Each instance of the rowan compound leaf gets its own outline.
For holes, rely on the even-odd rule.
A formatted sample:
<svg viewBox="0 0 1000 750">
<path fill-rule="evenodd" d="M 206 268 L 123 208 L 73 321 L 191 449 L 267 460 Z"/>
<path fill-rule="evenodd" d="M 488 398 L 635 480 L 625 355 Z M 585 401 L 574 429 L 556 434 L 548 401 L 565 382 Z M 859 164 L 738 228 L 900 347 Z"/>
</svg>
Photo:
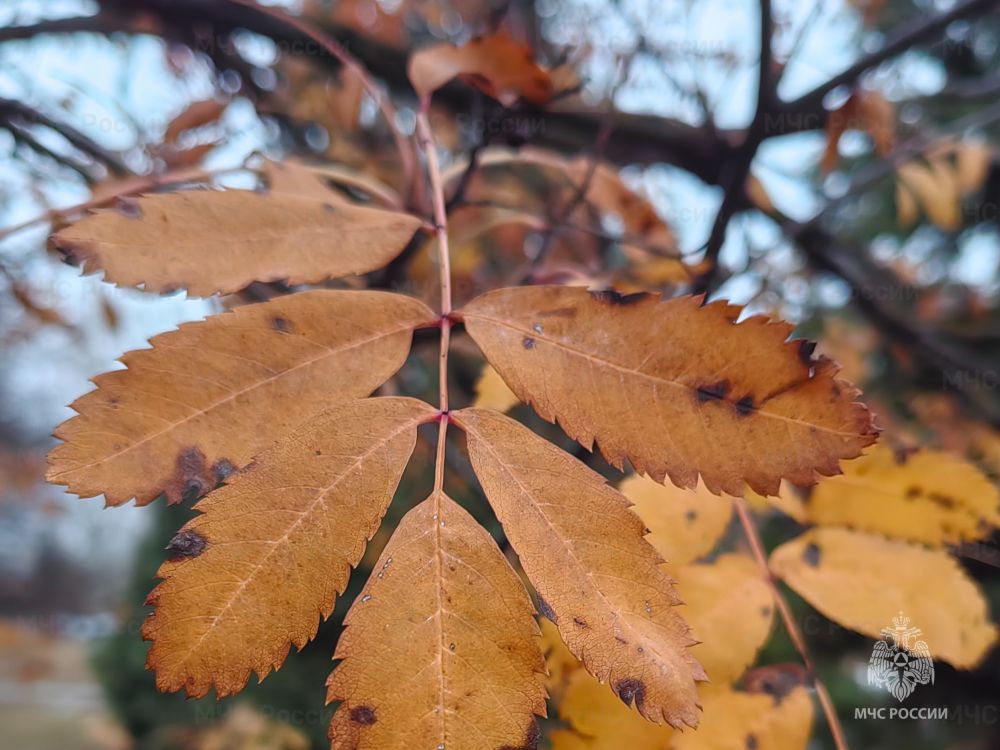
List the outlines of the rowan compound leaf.
<svg viewBox="0 0 1000 750">
<path fill-rule="evenodd" d="M 407 398 L 374 398 L 346 402 L 326 411 L 258 456 L 251 469 L 236 475 L 196 505 L 199 515 L 184 526 L 167 547 L 171 557 L 159 568 L 160 583 L 147 600 L 157 608 L 142 625 L 143 639 L 154 641 L 147 658 L 147 667 L 156 671 L 156 685 L 162 691 L 185 689 L 190 697 L 204 697 L 214 684 L 219 698 L 241 691 L 252 670 L 262 679 L 282 664 L 292 643 L 300 650 L 316 633 L 320 619 L 330 616 L 336 596 L 344 590 L 351 567 L 360 560 L 367 542 L 376 531 L 414 447 L 417 425 L 434 419 L 435 410 L 426 403 Z"/>
<path fill-rule="evenodd" d="M 609 686 L 601 684 L 585 671 L 577 670 L 570 678 L 564 695 L 559 704 L 559 716 L 570 728 L 552 731 L 552 750 L 667 750 L 674 732 L 670 727 L 650 723 L 624 705 L 616 696 Z"/>
<path fill-rule="evenodd" d="M 530 49 L 517 42 L 504 32 L 498 32 L 475 38 L 460 47 L 444 44 L 422 49 L 411 56 L 408 69 L 409 78 L 419 96 L 424 99 L 429 97 L 438 89 L 457 77 L 508 106 L 521 99 L 537 104 L 546 104 L 554 93 L 552 80 L 548 72 L 535 63 Z"/>
<path fill-rule="evenodd" d="M 444 494 L 434 494 L 402 519 L 363 591 L 348 613 L 335 657 L 342 660 L 328 680 L 328 701 L 342 701 L 329 728 L 333 747 L 379 750 L 446 747 L 450 750 L 533 747 L 539 733 L 534 714 L 545 714 L 544 665 L 531 603 L 524 586 L 487 532 L 464 510 Z"/>
<path fill-rule="evenodd" d="M 580 288 L 540 286 L 495 290 L 475 299 L 461 311 L 467 330 L 519 399 L 531 403 L 542 418 L 559 423 L 571 437 L 591 449 L 595 442 L 611 463 L 621 468 L 626 457 L 638 471 L 662 482 L 667 474 L 677 486 L 695 487 L 699 473 L 710 491 L 741 495 L 746 481 L 754 491 L 774 495 L 783 477 L 803 486 L 839 471 L 839 459 L 855 457 L 877 437 L 868 409 L 854 400 L 858 391 L 836 378 L 837 366 L 829 359 L 812 357 L 812 345 L 804 341 L 787 341 L 792 327 L 755 316 L 737 324 L 740 308 L 720 302 L 702 306 L 700 296 L 661 301 L 657 295 L 590 292 Z"/>
<path fill-rule="evenodd" d="M 810 738 L 813 720 L 813 705 L 807 690 L 802 686 L 793 688 L 786 694 L 778 696 L 738 691 L 725 687 L 714 687 L 704 691 L 704 711 L 701 725 L 694 731 L 674 734 L 669 750 L 805 750 Z"/>
<path fill-rule="evenodd" d="M 540 598 L 539 609 L 556 624 L 567 646 L 600 682 L 609 682 L 617 695 L 651 721 L 695 725 L 698 719 L 695 681 L 706 677 L 688 647 L 694 644 L 687 625 L 674 607 L 679 601 L 670 578 L 661 569 L 662 559 L 643 539 L 643 525 L 625 498 L 598 474 L 520 424 L 494 411 L 466 408 L 456 413 L 455 422 L 466 431 L 472 465 L 510 542 Z"/>
<path fill-rule="evenodd" d="M 170 503 L 204 494 L 234 471 L 247 465 L 256 454 L 326 406 L 345 399 L 367 396 L 401 366 L 409 350 L 414 327 L 435 317 L 428 307 L 412 298 L 382 292 L 316 290 L 243 307 L 153 338 L 152 348 L 130 352 L 121 359 L 128 368 L 97 376 L 95 389 L 71 405 L 80 414 L 59 426 L 54 434 L 65 442 L 51 451 L 47 479 L 85 498 L 103 493 L 109 505 L 121 505 L 134 497 L 138 505 L 148 504 L 163 492 Z"/>
<path fill-rule="evenodd" d="M 127 204 L 126 209 L 102 209 L 52 236 L 53 247 L 89 272 L 104 271 L 105 280 L 120 286 L 142 286 L 146 291 L 166 292 L 184 289 L 196 297 L 238 291 L 253 282 L 285 281 L 291 284 L 315 283 L 331 278 L 370 272 L 387 264 L 405 247 L 422 222 L 407 214 L 334 201 L 322 196 L 291 192 L 218 191 L 195 191 L 148 195 Z"/>
<path fill-rule="evenodd" d="M 805 506 L 810 521 L 824 525 L 840 525 L 936 546 L 984 538 L 1000 525 L 1000 493 L 994 483 L 972 464 L 939 451 L 921 450 L 907 454 L 897 454 L 890 446 L 880 445 L 875 447 L 863 456 L 844 465 L 844 475 L 822 479 L 813 489 Z"/>
<path fill-rule="evenodd" d="M 712 551 L 728 527 L 732 514 L 732 499 L 727 496 L 718 496 L 710 493 L 701 482 L 694 491 L 657 483 L 647 477 L 633 475 L 624 481 L 619 489 L 631 503 L 649 530 L 646 539 L 673 566 L 683 565 L 702 557 Z"/>
<path fill-rule="evenodd" d="M 774 615 L 772 592 L 761 576 L 761 569 L 751 557 L 738 554 L 724 554 L 710 563 L 700 563 L 670 569 L 677 579 L 678 590 L 685 603 L 682 612 L 699 644 L 691 649 L 713 684 L 733 682 L 754 662 L 759 650 L 765 643 L 771 631 Z"/>
<path fill-rule="evenodd" d="M 982 593 L 954 559 L 943 551 L 845 529 L 820 527 L 809 531 L 773 551 L 769 562 L 772 572 L 827 617 L 841 625 L 876 639 L 881 638 L 881 630 L 891 626 L 893 618 L 903 612 L 922 632 L 933 659 L 946 661 L 959 668 L 975 667 L 995 642 L 997 634 Z"/>
</svg>

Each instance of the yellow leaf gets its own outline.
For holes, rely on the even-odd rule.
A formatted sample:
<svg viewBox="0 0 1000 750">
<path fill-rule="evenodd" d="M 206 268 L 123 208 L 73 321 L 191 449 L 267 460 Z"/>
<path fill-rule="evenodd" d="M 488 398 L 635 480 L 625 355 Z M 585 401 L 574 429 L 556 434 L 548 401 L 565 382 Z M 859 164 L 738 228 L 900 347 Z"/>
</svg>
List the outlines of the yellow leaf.
<svg viewBox="0 0 1000 750">
<path fill-rule="evenodd" d="M 94 381 L 97 388 L 71 404 L 78 415 L 59 426 L 54 434 L 65 442 L 51 450 L 47 479 L 85 497 L 104 494 L 108 505 L 121 505 L 134 497 L 138 505 L 148 504 L 163 492 L 171 503 L 204 494 L 230 474 L 247 465 L 256 454 L 331 403 L 368 395 L 402 366 L 410 347 L 413 328 L 435 315 L 418 300 L 388 293 L 316 290 L 243 307 L 153 338 L 152 348 L 130 352 L 121 359 L 127 368 L 100 375 Z"/>
<path fill-rule="evenodd" d="M 692 649 L 713 684 L 733 682 L 751 665 L 770 634 L 774 616 L 773 597 L 770 589 L 763 579 L 761 569 L 751 557 L 738 554 L 725 554 L 710 563 L 692 564 L 676 570 L 677 586 L 685 605 L 682 611 L 699 643 Z"/>
<path fill-rule="evenodd" d="M 583 666 L 567 647 L 559 634 L 557 626 L 547 617 L 542 617 L 539 621 L 541 633 L 542 650 L 545 657 L 545 666 L 548 674 L 545 684 L 550 696 L 557 701 L 564 691 L 572 674 L 577 671 L 583 670 Z"/>
<path fill-rule="evenodd" d="M 369 581 L 347 615 L 335 657 L 342 660 L 328 680 L 328 701 L 342 701 L 329 727 L 333 746 L 377 750 L 447 747 L 451 750 L 531 746 L 539 731 L 533 714 L 544 714 L 543 661 L 531 604 L 523 585 L 487 532 L 449 497 L 438 492 L 409 512 L 401 521 L 382 554 Z"/>
<path fill-rule="evenodd" d="M 634 509 L 650 531 L 646 538 L 667 561 L 675 566 L 683 565 L 710 553 L 729 525 L 732 513 L 731 497 L 714 495 L 700 482 L 695 490 L 687 490 L 668 485 L 661 485 L 646 477 L 634 475 L 621 483 L 620 490 L 634 505 Z"/>
<path fill-rule="evenodd" d="M 880 638 L 882 629 L 892 626 L 892 618 L 903 612 L 920 629 L 934 659 L 944 660 L 959 668 L 970 668 L 978 664 L 996 640 L 996 628 L 990 620 L 987 605 L 979 588 L 950 556 L 943 551 L 845 529 L 821 527 L 811 530 L 774 550 L 770 560 L 771 570 L 824 615 L 842 625 L 873 638 Z"/>
<path fill-rule="evenodd" d="M 958 186 L 962 195 L 967 195 L 979 189 L 985 181 L 990 169 L 994 155 L 993 148 L 984 144 L 972 143 L 959 143 L 956 148 L 956 177 Z"/>
<path fill-rule="evenodd" d="M 860 458 L 844 464 L 844 475 L 822 479 L 813 490 L 805 506 L 809 519 L 818 524 L 841 525 L 937 546 L 987 537 L 1000 523 L 1000 493 L 992 482 L 975 466 L 942 452 L 923 450 L 900 456 L 889 446 L 878 445 Z"/>
<path fill-rule="evenodd" d="M 162 580 L 146 601 L 157 608 L 142 625 L 143 639 L 153 641 L 146 665 L 156 671 L 156 685 L 162 691 L 185 689 L 190 697 L 203 697 L 214 684 L 219 698 L 241 691 L 252 670 L 262 679 L 282 664 L 292 644 L 300 649 L 315 636 L 321 618 L 330 616 L 336 596 L 344 590 L 352 566 L 361 558 L 366 543 L 377 529 L 415 445 L 417 425 L 433 420 L 436 411 L 427 404 L 407 397 L 352 400 L 331 408 L 257 457 L 251 471 L 235 475 L 195 506 L 200 514 L 184 526 L 167 547 L 170 556 L 157 573 Z"/>
<path fill-rule="evenodd" d="M 144 196 L 117 209 L 102 209 L 53 235 L 52 246 L 87 272 L 104 271 L 105 280 L 121 286 L 142 286 L 146 291 L 163 292 L 185 289 L 195 297 L 239 291 L 251 283 L 282 280 L 290 284 L 314 283 L 337 277 L 370 272 L 387 264 L 404 248 L 422 222 L 414 216 L 297 193 L 230 190 L 182 192 Z"/>
<path fill-rule="evenodd" d="M 570 729 L 553 731 L 551 737 L 553 750 L 666 750 L 673 732 L 670 727 L 649 723 L 623 703 L 607 685 L 603 685 L 582 669 L 571 675 L 565 694 L 559 704 L 559 714 L 561 719 L 569 724 Z"/>
<path fill-rule="evenodd" d="M 810 737 L 813 719 L 813 706 L 808 690 L 797 686 L 781 697 L 760 693 L 747 693 L 723 687 L 703 690 L 704 702 L 703 721 L 697 730 L 674 734 L 670 750 L 795 750 L 805 750 Z"/>
<path fill-rule="evenodd" d="M 629 509 L 629 502 L 588 467 L 516 422 L 494 411 L 466 408 L 455 414 L 456 424 L 466 431 L 471 462 L 493 509 L 539 597 L 539 610 L 556 624 L 566 645 L 601 682 L 609 681 L 616 694 L 651 721 L 695 725 L 698 717 L 695 681 L 704 679 L 704 672 L 688 650 L 692 642 L 687 625 L 674 608 L 678 601 L 671 579 L 659 568 L 663 560 L 642 538 L 643 524 Z"/>
<path fill-rule="evenodd" d="M 824 358 L 813 359 L 811 345 L 804 341 L 787 341 L 792 327 L 755 316 L 737 324 L 740 308 L 720 302 L 702 306 L 700 296 L 661 301 L 658 295 L 591 292 L 579 288 L 538 286 L 494 290 L 475 299 L 460 312 L 467 330 L 513 391 L 548 421 L 556 421 L 587 449 L 596 443 L 612 465 L 621 468 L 626 457 L 638 471 L 662 482 L 667 475 L 680 487 L 694 487 L 700 472 L 709 491 L 742 494 L 745 482 L 758 492 L 775 493 L 782 477 L 804 486 L 838 471 L 839 459 L 855 457 L 877 438 L 868 410 L 855 400 L 857 390 L 836 378 L 837 365 Z"/>
<path fill-rule="evenodd" d="M 475 387 L 475 397 L 474 406 L 478 408 L 486 408 L 495 410 L 499 412 L 507 412 L 519 403 L 517 396 L 512 392 L 494 368 L 487 364 L 484 368 Z"/>
<path fill-rule="evenodd" d="M 771 508 L 775 509 L 795 520 L 801 524 L 807 524 L 807 513 L 804 502 L 793 487 L 788 482 L 782 482 L 777 495 L 764 496 L 749 490 L 745 494 L 746 499 L 753 509 L 759 512 L 764 512 Z"/>
<path fill-rule="evenodd" d="M 945 230 L 955 230 L 960 224 L 960 198 L 952 167 L 943 159 L 937 159 L 925 165 L 911 161 L 897 166 L 897 174 L 902 184 L 913 193 L 919 205 L 932 223 Z"/>
<path fill-rule="evenodd" d="M 896 183 L 896 190 L 895 199 L 897 214 L 897 224 L 902 229 L 907 229 L 913 226 L 917 221 L 919 217 L 919 210 L 916 199 L 913 193 L 901 179 Z"/>
</svg>

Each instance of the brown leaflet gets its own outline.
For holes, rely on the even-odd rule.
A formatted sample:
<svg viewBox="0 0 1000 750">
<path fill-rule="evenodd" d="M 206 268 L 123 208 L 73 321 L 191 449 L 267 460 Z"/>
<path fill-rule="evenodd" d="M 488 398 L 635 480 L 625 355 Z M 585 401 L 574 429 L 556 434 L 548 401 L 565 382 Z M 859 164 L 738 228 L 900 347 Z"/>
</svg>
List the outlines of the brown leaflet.
<svg viewBox="0 0 1000 750">
<path fill-rule="evenodd" d="M 516 422 L 494 411 L 466 408 L 454 414 L 455 423 L 465 430 L 474 470 L 527 575 L 556 618 L 556 623 L 567 646 L 601 682 L 608 681 L 617 695 L 651 721 L 694 726 L 698 723 L 696 681 L 705 679 L 704 671 L 688 650 L 695 642 L 674 606 L 680 603 L 671 579 L 661 570 L 662 558 L 643 539 L 644 526 L 626 499 L 597 473 Z"/>
<path fill-rule="evenodd" d="M 330 724 L 333 747 L 378 750 L 445 747 L 451 750 L 520 747 L 527 733 L 538 731 L 534 716 L 545 712 L 544 666 L 531 604 L 523 585 L 486 531 L 464 510 L 444 494 L 435 494 L 409 512 L 394 532 L 363 591 L 348 613 L 335 657 L 342 660 L 328 680 L 328 701 L 343 701 Z"/>
<path fill-rule="evenodd" d="M 855 401 L 857 390 L 836 378 L 837 366 L 826 358 L 814 359 L 809 342 L 787 341 L 792 327 L 756 316 L 737 324 L 740 308 L 719 302 L 702 306 L 699 296 L 661 301 L 658 295 L 591 292 L 576 287 L 501 288 L 478 297 L 460 312 L 466 328 L 513 391 L 548 421 L 556 421 L 586 448 L 596 444 L 612 464 L 621 468 L 626 458 L 640 471 L 662 482 L 668 475 L 677 486 L 694 487 L 700 473 L 711 492 L 742 495 L 745 483 L 760 493 L 775 494 L 783 477 L 803 486 L 839 471 L 839 460 L 857 456 L 877 435 L 867 408 Z"/>
<path fill-rule="evenodd" d="M 422 221 L 407 214 L 360 206 L 320 194 L 229 190 L 168 193 L 135 198 L 128 211 L 100 210 L 52 236 L 51 243 L 55 249 L 88 272 L 104 271 L 105 280 L 121 286 L 141 286 L 148 291 L 163 292 L 186 289 L 190 295 L 202 296 L 239 291 L 254 281 L 286 281 L 291 284 L 314 283 L 333 278 L 369 272 L 384 266 L 406 246 Z"/>
<path fill-rule="evenodd" d="M 64 442 L 51 451 L 47 479 L 85 497 L 103 493 L 109 505 L 121 505 L 134 497 L 139 505 L 147 504 L 163 493 L 171 503 L 204 495 L 277 439 L 331 403 L 368 395 L 401 366 L 409 350 L 413 329 L 435 317 L 428 307 L 416 300 L 387 292 L 320 291 L 301 293 L 237 309 L 153 338 L 152 348 L 130 352 L 121 359 L 127 368 L 96 377 L 96 388 L 71 405 L 80 414 L 61 425 L 54 434 Z"/>
<path fill-rule="evenodd" d="M 423 402 L 408 398 L 375 398 L 347 402 L 322 413 L 257 457 L 252 468 L 210 494 L 195 506 L 200 515 L 187 523 L 171 544 L 171 555 L 157 573 L 162 580 L 147 600 L 157 607 L 142 626 L 142 638 L 153 641 L 146 666 L 156 671 L 157 688 L 164 691 L 185 690 L 190 697 L 202 697 L 214 686 L 220 698 L 241 691 L 252 671 L 262 678 L 282 664 L 292 644 L 301 649 L 315 634 L 321 617 L 326 618 L 384 514 L 415 445 L 417 425 L 434 419 L 435 409 Z"/>
</svg>

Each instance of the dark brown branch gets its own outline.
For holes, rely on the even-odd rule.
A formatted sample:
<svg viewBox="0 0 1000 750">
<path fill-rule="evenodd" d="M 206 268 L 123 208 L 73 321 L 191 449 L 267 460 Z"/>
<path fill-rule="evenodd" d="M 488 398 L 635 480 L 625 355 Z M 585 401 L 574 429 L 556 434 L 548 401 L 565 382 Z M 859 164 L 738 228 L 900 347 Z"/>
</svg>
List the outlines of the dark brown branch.
<svg viewBox="0 0 1000 750">
<path fill-rule="evenodd" d="M 879 49 L 862 57 L 845 70 L 795 99 L 782 104 L 780 111 L 800 115 L 808 113 L 824 113 L 823 100 L 827 94 L 840 86 L 854 85 L 863 74 L 891 58 L 912 48 L 933 40 L 954 21 L 974 18 L 1000 6 L 1000 0 L 967 0 L 957 4 L 945 13 L 929 18 L 920 17 L 895 32 L 889 40 Z"/>
<path fill-rule="evenodd" d="M 79 151 L 104 164 L 114 172 L 120 175 L 129 174 L 131 171 L 122 159 L 120 155 L 105 148 L 92 139 L 66 123 L 59 122 L 22 102 L 0 98 L 0 125 L 19 126 L 40 126 L 53 130 Z"/>
<path fill-rule="evenodd" d="M 768 118 L 778 104 L 773 71 L 772 41 L 774 32 L 774 25 L 770 0 L 760 0 L 760 46 L 757 102 L 754 116 L 743 143 L 729 165 L 723 184 L 724 190 L 723 200 L 714 222 L 705 248 L 706 258 L 709 263 L 707 273 L 694 282 L 694 292 L 711 292 L 720 284 L 723 274 L 718 261 L 730 220 L 739 208 L 748 204 L 745 187 L 752 163 L 761 144 L 766 137 Z"/>
</svg>

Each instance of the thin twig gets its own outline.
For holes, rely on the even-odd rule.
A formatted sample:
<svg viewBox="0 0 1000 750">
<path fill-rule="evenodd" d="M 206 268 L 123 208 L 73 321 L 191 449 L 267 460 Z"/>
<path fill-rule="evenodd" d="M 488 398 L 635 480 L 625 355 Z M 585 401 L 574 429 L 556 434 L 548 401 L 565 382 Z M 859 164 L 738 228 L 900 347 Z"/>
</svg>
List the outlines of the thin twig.
<svg viewBox="0 0 1000 750">
<path fill-rule="evenodd" d="M 831 698 L 817 672 L 806 643 L 787 602 L 780 592 L 768 566 L 767 557 L 745 499 L 737 497 L 732 500 L 754 557 L 760 569 L 763 578 L 770 589 L 783 623 L 811 678 L 837 750 L 848 750 L 842 727 Z"/>
<path fill-rule="evenodd" d="M 11 226 L 0 228 L 0 242 L 22 231 L 50 222 L 62 221 L 92 209 L 104 206 L 120 198 L 142 193 L 158 188 L 185 182 L 196 182 L 227 174 L 247 171 L 247 167 L 241 166 L 211 171 L 194 168 L 186 168 L 157 175 L 136 178 L 125 183 L 121 190 L 108 195 L 64 208 L 46 211 L 32 218 Z"/>
<path fill-rule="evenodd" d="M 399 129 L 397 111 L 382 89 L 363 65 L 335 39 L 313 24 L 277 9 L 260 5 L 254 0 L 229 0 L 230 3 L 244 6 L 278 21 L 294 29 L 319 45 L 345 67 L 358 76 L 366 92 L 374 100 L 383 116 L 395 141 L 400 158 L 405 188 L 404 194 L 408 195 L 414 186 L 415 170 L 415 157 L 409 141 Z"/>
<path fill-rule="evenodd" d="M 761 144 L 766 139 L 768 120 L 777 100 L 772 67 L 773 63 L 772 45 L 774 25 L 770 0 L 760 0 L 760 45 L 757 99 L 755 113 L 742 144 L 726 170 L 725 178 L 720 181 L 724 189 L 723 199 L 710 232 L 705 248 L 705 257 L 709 264 L 707 273 L 697 280 L 692 291 L 699 292 L 712 292 L 722 280 L 719 258 L 730 221 L 746 197 L 745 185 L 754 159 Z"/>
<path fill-rule="evenodd" d="M 447 212 L 440 166 L 428 119 L 428 100 L 424 100 L 417 118 L 417 131 L 420 144 L 425 153 L 433 206 L 435 230 L 437 241 L 441 302 L 440 326 L 441 330 L 439 365 L 439 430 L 435 468 L 434 488 L 436 493 L 441 491 L 443 486 L 447 429 L 449 421 L 448 366 L 450 343 L 452 303 L 450 256 L 448 240 Z"/>
</svg>

